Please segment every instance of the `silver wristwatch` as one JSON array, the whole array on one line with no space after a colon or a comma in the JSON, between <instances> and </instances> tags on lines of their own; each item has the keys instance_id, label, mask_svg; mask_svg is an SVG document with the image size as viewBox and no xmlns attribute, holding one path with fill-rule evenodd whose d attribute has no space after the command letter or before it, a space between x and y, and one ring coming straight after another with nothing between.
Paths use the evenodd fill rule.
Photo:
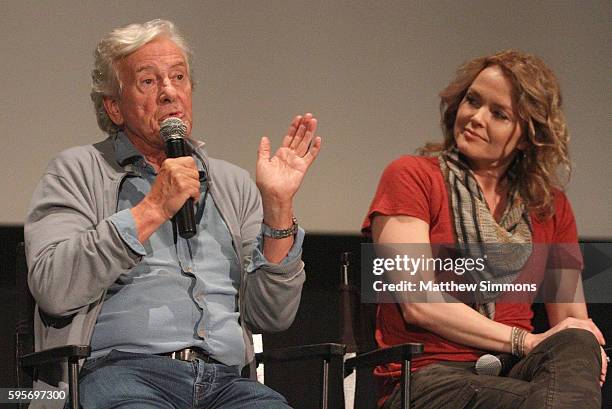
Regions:
<instances>
[{"instance_id":1,"label":"silver wristwatch","mask_svg":"<svg viewBox=\"0 0 612 409\"><path fill-rule=\"evenodd\" d=\"M278 229L272 228L264 223L262 223L262 229L263 235L275 239L280 239L295 235L298 230L298 224L297 220L295 216L292 216L292 222L293 222L292 226L286 229Z\"/></svg>"}]
</instances>

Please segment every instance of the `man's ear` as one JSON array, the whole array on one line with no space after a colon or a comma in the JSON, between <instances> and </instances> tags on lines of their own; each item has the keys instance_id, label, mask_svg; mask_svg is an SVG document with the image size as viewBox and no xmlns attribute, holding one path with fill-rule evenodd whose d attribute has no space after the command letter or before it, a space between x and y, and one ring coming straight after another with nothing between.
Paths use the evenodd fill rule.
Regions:
<instances>
[{"instance_id":1,"label":"man's ear","mask_svg":"<svg viewBox=\"0 0 612 409\"><path fill-rule=\"evenodd\" d=\"M119 107L119 101L117 98L109 97L104 96L103 99L103 103L106 111L112 121L115 125L119 126L123 125L124 120Z\"/></svg>"}]
</instances>

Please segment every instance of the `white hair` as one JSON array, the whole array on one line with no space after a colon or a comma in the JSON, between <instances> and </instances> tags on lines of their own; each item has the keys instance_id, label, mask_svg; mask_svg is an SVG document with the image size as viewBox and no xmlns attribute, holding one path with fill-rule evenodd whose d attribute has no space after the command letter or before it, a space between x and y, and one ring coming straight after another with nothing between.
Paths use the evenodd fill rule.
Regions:
<instances>
[{"instance_id":1,"label":"white hair","mask_svg":"<svg viewBox=\"0 0 612 409\"><path fill-rule=\"evenodd\" d=\"M142 24L133 24L111 31L99 42L94 52L94 68L92 72L92 81L91 98L93 102L98 124L101 129L108 133L116 133L120 128L113 123L106 111L103 103L104 97L120 97L121 85L117 71L116 62L132 53L158 37L165 37L171 40L183 51L191 78L191 66L192 54L189 46L171 21L156 19Z\"/></svg>"}]
</instances>

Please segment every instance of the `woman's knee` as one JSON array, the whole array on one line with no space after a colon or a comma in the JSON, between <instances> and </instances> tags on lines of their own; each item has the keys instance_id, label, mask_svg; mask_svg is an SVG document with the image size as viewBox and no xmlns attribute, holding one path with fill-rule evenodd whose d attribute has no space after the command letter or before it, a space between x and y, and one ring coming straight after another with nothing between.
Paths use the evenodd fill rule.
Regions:
<instances>
[{"instance_id":1,"label":"woman's knee","mask_svg":"<svg viewBox=\"0 0 612 409\"><path fill-rule=\"evenodd\" d=\"M593 349L599 351L599 344L594 334L587 330L580 328L567 328L555 334L554 337L561 342Z\"/></svg>"},{"instance_id":2,"label":"woman's knee","mask_svg":"<svg viewBox=\"0 0 612 409\"><path fill-rule=\"evenodd\" d=\"M558 332L546 340L549 345L545 346L545 350L557 350L558 352L574 358L582 357L590 359L594 357L596 361L601 355L600 346L594 334L587 330L579 328L569 328Z\"/></svg>"}]
</instances>

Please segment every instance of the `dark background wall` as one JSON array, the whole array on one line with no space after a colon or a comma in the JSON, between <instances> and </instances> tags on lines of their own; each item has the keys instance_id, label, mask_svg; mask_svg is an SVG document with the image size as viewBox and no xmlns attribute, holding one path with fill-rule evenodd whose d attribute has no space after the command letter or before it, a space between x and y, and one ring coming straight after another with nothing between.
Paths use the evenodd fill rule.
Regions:
<instances>
[{"instance_id":1,"label":"dark background wall","mask_svg":"<svg viewBox=\"0 0 612 409\"><path fill-rule=\"evenodd\" d=\"M303 250L303 257L307 267L307 280L304 286L301 302L295 322L287 331L277 334L264 334L264 348L273 348L287 346L340 341L340 298L339 294L340 274L340 254L345 251L353 252L353 267L350 271L352 282L358 282L359 278L358 258L360 253L361 236L356 235L308 234L305 240ZM23 241L23 226L0 226L0 382L0 388L15 386L15 365L13 332L15 324L15 296L14 292L15 280L15 248L18 242ZM310 405L317 393L319 383L316 365L284 367L274 366L266 378L277 383L278 387L293 394L292 399L305 405L300 407L316 407ZM612 320L609 304L593 304L589 306L590 315L610 341L612 339ZM535 305L536 314L535 323L537 332L546 329L546 319L541 305ZM612 380L604 386L604 395L607 400L606 407L612 407ZM584 274L589 276L591 269L588 256ZM299 377L293 375L300 373Z\"/></svg>"},{"instance_id":2,"label":"dark background wall","mask_svg":"<svg viewBox=\"0 0 612 409\"><path fill-rule=\"evenodd\" d=\"M15 321L15 251L17 243L23 241L23 230L22 226L0 226L0 388L6 387L15 386L15 343L14 339Z\"/></svg>"}]
</instances>

